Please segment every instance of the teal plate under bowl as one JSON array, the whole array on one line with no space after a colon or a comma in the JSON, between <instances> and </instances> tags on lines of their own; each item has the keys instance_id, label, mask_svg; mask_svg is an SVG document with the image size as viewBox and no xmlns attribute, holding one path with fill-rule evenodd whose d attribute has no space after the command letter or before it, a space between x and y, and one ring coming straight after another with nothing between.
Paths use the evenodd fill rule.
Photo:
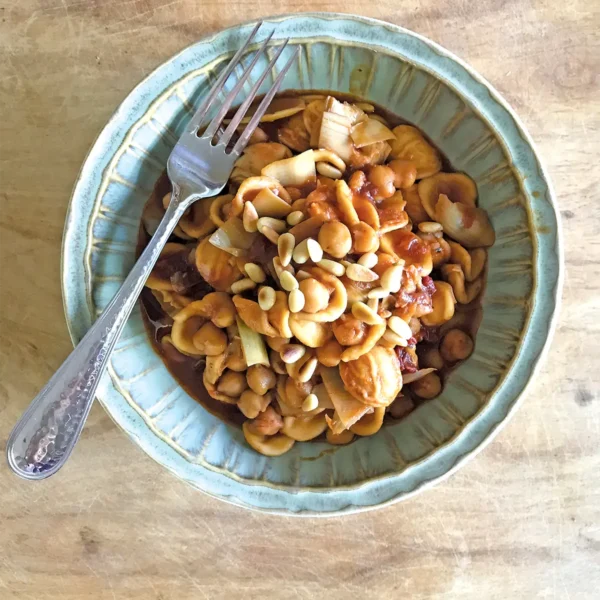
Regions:
<instances>
[{"instance_id":1,"label":"teal plate under bowl","mask_svg":"<svg viewBox=\"0 0 600 600\"><path fill-rule=\"evenodd\" d=\"M401 422L384 426L378 434L338 448L322 443L296 444L290 452L278 458L266 458L247 447L241 431L216 419L179 387L149 343L138 310L132 315L113 355L97 396L111 416L145 452L177 476L210 495L241 506L292 515L329 515L357 511L404 499L448 476L489 441L515 408L550 339L561 286L561 259L559 225L550 184L524 126L496 91L467 65L429 40L390 24L348 15L317 13L268 18L258 37L276 28L269 55L288 37L292 38L284 56L300 45L302 52L284 81L287 89L322 89L353 93L380 104L421 128L449 158L454 167L469 174L478 184L481 206L489 212L498 239L489 253L489 274L483 302L484 314L473 355L451 375L441 396L421 406ZM222 68L249 33L253 24L246 24L220 32L189 47L159 67L130 93L97 139L83 166L71 199L64 239L62 278L67 321L73 341L78 341L117 290L134 261L136 239L142 208L184 125Z\"/></svg>"}]
</instances>

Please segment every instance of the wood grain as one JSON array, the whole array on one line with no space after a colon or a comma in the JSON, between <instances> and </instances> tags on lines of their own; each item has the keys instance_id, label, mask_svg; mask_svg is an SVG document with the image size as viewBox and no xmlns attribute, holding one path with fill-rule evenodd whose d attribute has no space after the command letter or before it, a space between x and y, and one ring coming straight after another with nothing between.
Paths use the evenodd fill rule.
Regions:
<instances>
[{"instance_id":1,"label":"wood grain","mask_svg":"<svg viewBox=\"0 0 600 600\"><path fill-rule=\"evenodd\" d=\"M513 420L491 445L449 481L412 500L383 510L334 520L301 520L272 517L231 507L196 492L149 460L96 405L81 441L67 467L55 478L36 484L21 482L0 465L0 598L25 600L262 598L295 599L320 598L597 598L600 587L600 428L600 198L596 165L600 148L600 3L583 0L479 0L446 0L291 2L128 0L6 0L0 8L0 438L3 450L11 425L71 349L63 317L59 273L63 221L71 189L87 150L119 102L142 77L172 54L210 31L261 15L312 9L360 13L400 24L437 41L466 60L495 85L521 116L537 143L555 184L563 218L567 271L560 325L545 365Z\"/></svg>"}]
</instances>

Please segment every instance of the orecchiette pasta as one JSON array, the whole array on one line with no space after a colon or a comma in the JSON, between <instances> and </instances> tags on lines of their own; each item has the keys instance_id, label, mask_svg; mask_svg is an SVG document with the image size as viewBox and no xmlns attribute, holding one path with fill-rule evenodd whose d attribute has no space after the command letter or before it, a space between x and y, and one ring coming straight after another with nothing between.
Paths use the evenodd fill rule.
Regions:
<instances>
[{"instance_id":1,"label":"orecchiette pasta","mask_svg":"<svg viewBox=\"0 0 600 600\"><path fill-rule=\"evenodd\" d=\"M386 409L383 407L375 408L373 413L365 415L350 427L350 431L355 434L362 436L368 436L373 435L378 432L383 424Z\"/></svg>"},{"instance_id":2,"label":"orecchiette pasta","mask_svg":"<svg viewBox=\"0 0 600 600\"><path fill-rule=\"evenodd\" d=\"M477 184L464 173L444 172L442 155L418 128L403 123L366 102L347 102L326 94L277 97L233 168L226 194L196 202L183 216L151 274L143 297L147 323L154 325L158 349L177 377L202 384L201 399L241 424L246 443L264 456L280 456L298 443L320 438L334 445L348 444L357 436L375 435L389 418L402 418L421 402L440 394L447 371L474 352L474 334L482 312L477 302L483 290L487 249L495 240L489 216L477 205ZM172 192L167 178L161 176L142 214L143 239L154 234Z\"/></svg>"}]
</instances>

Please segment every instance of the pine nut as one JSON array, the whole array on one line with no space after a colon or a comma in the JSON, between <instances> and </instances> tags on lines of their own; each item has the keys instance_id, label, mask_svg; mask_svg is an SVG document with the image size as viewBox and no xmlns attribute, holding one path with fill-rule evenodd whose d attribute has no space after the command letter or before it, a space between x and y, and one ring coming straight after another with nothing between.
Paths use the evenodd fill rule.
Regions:
<instances>
[{"instance_id":1,"label":"pine nut","mask_svg":"<svg viewBox=\"0 0 600 600\"><path fill-rule=\"evenodd\" d=\"M379 303L379 299L375 298L369 298L367 304L368 307L376 313L378 312Z\"/></svg>"},{"instance_id":2,"label":"pine nut","mask_svg":"<svg viewBox=\"0 0 600 600\"><path fill-rule=\"evenodd\" d=\"M257 231L258 214L254 206L251 202L245 202L243 211L242 220L243 226L246 231L252 233Z\"/></svg>"},{"instance_id":3,"label":"pine nut","mask_svg":"<svg viewBox=\"0 0 600 600\"><path fill-rule=\"evenodd\" d=\"M352 306L352 312L353 316L369 325L377 325L383 323L383 319L368 306L364 303L359 301L360 302L355 302Z\"/></svg>"},{"instance_id":4,"label":"pine nut","mask_svg":"<svg viewBox=\"0 0 600 600\"><path fill-rule=\"evenodd\" d=\"M434 233L443 231L443 225L437 222L429 222L425 221L427 222L422 222L418 224L418 228L421 232L426 233Z\"/></svg>"},{"instance_id":5,"label":"pine nut","mask_svg":"<svg viewBox=\"0 0 600 600\"><path fill-rule=\"evenodd\" d=\"M288 304L289 308L292 313L297 313L301 311L304 307L305 303L305 297L302 291L298 289L293 289L290 293L288 297Z\"/></svg>"},{"instance_id":6,"label":"pine nut","mask_svg":"<svg viewBox=\"0 0 600 600\"><path fill-rule=\"evenodd\" d=\"M274 257L273 260L273 266L277 277L280 277L284 270L285 270L282 265L279 257Z\"/></svg>"},{"instance_id":7,"label":"pine nut","mask_svg":"<svg viewBox=\"0 0 600 600\"><path fill-rule=\"evenodd\" d=\"M278 253L281 263L282 267L287 267L290 263L292 258L293 252L295 245L295 239L292 233L283 233L278 240Z\"/></svg>"},{"instance_id":8,"label":"pine nut","mask_svg":"<svg viewBox=\"0 0 600 600\"><path fill-rule=\"evenodd\" d=\"M260 307L263 311L267 311L271 309L274 305L276 301L276 294L274 288L267 286L263 286L265 287L261 287L258 293L258 303Z\"/></svg>"},{"instance_id":9,"label":"pine nut","mask_svg":"<svg viewBox=\"0 0 600 600\"><path fill-rule=\"evenodd\" d=\"M276 231L269 227L265 226L263 226L263 228L259 230L266 238L274 244L278 244L279 233L276 232Z\"/></svg>"},{"instance_id":10,"label":"pine nut","mask_svg":"<svg viewBox=\"0 0 600 600\"><path fill-rule=\"evenodd\" d=\"M287 364L292 364L296 362L302 358L306 352L306 348L302 345L298 344L286 344L282 349L280 353L282 361Z\"/></svg>"},{"instance_id":11,"label":"pine nut","mask_svg":"<svg viewBox=\"0 0 600 600\"><path fill-rule=\"evenodd\" d=\"M412 331L409 326L404 320L397 316L391 316L387 322L388 327L398 335L406 340L412 337Z\"/></svg>"},{"instance_id":12,"label":"pine nut","mask_svg":"<svg viewBox=\"0 0 600 600\"><path fill-rule=\"evenodd\" d=\"M350 264L346 269L346 276L350 279L354 281L363 282L371 282L377 280L379 277L375 272L359 264Z\"/></svg>"},{"instance_id":13,"label":"pine nut","mask_svg":"<svg viewBox=\"0 0 600 600\"><path fill-rule=\"evenodd\" d=\"M306 239L308 253L310 258L314 263L318 263L319 261L323 259L323 250L319 242L311 238Z\"/></svg>"},{"instance_id":14,"label":"pine nut","mask_svg":"<svg viewBox=\"0 0 600 600\"><path fill-rule=\"evenodd\" d=\"M285 291L291 292L293 290L298 289L299 285L297 279L291 273L287 271L283 271L279 277L281 285Z\"/></svg>"},{"instance_id":15,"label":"pine nut","mask_svg":"<svg viewBox=\"0 0 600 600\"><path fill-rule=\"evenodd\" d=\"M398 264L391 266L382 274L381 279L381 286L390 292L395 293L399 291L401 287L402 277L404 265L402 264Z\"/></svg>"},{"instance_id":16,"label":"pine nut","mask_svg":"<svg viewBox=\"0 0 600 600\"><path fill-rule=\"evenodd\" d=\"M289 264L285 267L282 266L281 259L277 256L273 258L273 266L276 273L277 277L280 277L283 272L286 271L290 272L293 275L295 275L295 271L293 265Z\"/></svg>"},{"instance_id":17,"label":"pine nut","mask_svg":"<svg viewBox=\"0 0 600 600\"><path fill-rule=\"evenodd\" d=\"M369 291L367 295L369 299L373 298L380 299L386 298L389 294L390 292L382 287L378 287Z\"/></svg>"},{"instance_id":18,"label":"pine nut","mask_svg":"<svg viewBox=\"0 0 600 600\"><path fill-rule=\"evenodd\" d=\"M252 263L246 263L244 267L245 270L250 279L256 283L263 283L266 279L266 275L262 268L258 264Z\"/></svg>"},{"instance_id":19,"label":"pine nut","mask_svg":"<svg viewBox=\"0 0 600 600\"><path fill-rule=\"evenodd\" d=\"M321 259L317 264L319 267L328 272L339 277L343 276L345 272L345 267L341 264L335 261L328 259Z\"/></svg>"},{"instance_id":20,"label":"pine nut","mask_svg":"<svg viewBox=\"0 0 600 600\"><path fill-rule=\"evenodd\" d=\"M321 161L316 163L316 169L319 174L325 177L333 179L340 179L342 176L342 172L338 169L332 165L326 162Z\"/></svg>"},{"instance_id":21,"label":"pine nut","mask_svg":"<svg viewBox=\"0 0 600 600\"><path fill-rule=\"evenodd\" d=\"M257 222L258 231L262 231L263 228L268 227L280 234L286 231L287 227L286 221L270 217L260 217Z\"/></svg>"},{"instance_id":22,"label":"pine nut","mask_svg":"<svg viewBox=\"0 0 600 600\"><path fill-rule=\"evenodd\" d=\"M299 264L303 264L307 262L309 258L308 242L306 239L295 246L293 253L293 260Z\"/></svg>"},{"instance_id":23,"label":"pine nut","mask_svg":"<svg viewBox=\"0 0 600 600\"><path fill-rule=\"evenodd\" d=\"M307 360L298 371L297 375L296 380L303 383L307 382L311 379L315 372L318 362L317 358L314 356Z\"/></svg>"},{"instance_id":24,"label":"pine nut","mask_svg":"<svg viewBox=\"0 0 600 600\"><path fill-rule=\"evenodd\" d=\"M245 278L235 282L231 286L231 290L233 294L238 294L256 287L256 283L249 278Z\"/></svg>"},{"instance_id":25,"label":"pine nut","mask_svg":"<svg viewBox=\"0 0 600 600\"><path fill-rule=\"evenodd\" d=\"M363 254L358 261L358 264L367 268L371 269L376 266L378 262L378 255L372 252L368 252L370 253Z\"/></svg>"},{"instance_id":26,"label":"pine nut","mask_svg":"<svg viewBox=\"0 0 600 600\"><path fill-rule=\"evenodd\" d=\"M311 393L306 397L302 403L302 410L305 412L309 412L315 410L319 405L318 398L315 394Z\"/></svg>"},{"instance_id":27,"label":"pine nut","mask_svg":"<svg viewBox=\"0 0 600 600\"><path fill-rule=\"evenodd\" d=\"M305 216L303 212L299 210L290 213L287 217L287 222L290 226L294 226L298 224L304 220Z\"/></svg>"},{"instance_id":28,"label":"pine nut","mask_svg":"<svg viewBox=\"0 0 600 600\"><path fill-rule=\"evenodd\" d=\"M407 341L392 330L389 327L381 338L385 341L398 346L405 347L408 345Z\"/></svg>"}]
</instances>

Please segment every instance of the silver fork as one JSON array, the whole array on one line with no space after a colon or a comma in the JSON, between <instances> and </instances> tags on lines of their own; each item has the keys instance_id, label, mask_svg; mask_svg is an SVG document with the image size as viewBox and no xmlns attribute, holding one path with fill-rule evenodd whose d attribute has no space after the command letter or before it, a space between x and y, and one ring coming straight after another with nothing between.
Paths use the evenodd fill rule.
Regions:
<instances>
[{"instance_id":1,"label":"silver fork","mask_svg":"<svg viewBox=\"0 0 600 600\"><path fill-rule=\"evenodd\" d=\"M208 112L260 27L260 22L220 76L203 103L194 115L169 157L167 168L173 188L170 202L160 225L118 292L75 349L33 401L14 428L7 443L7 456L10 467L23 478L35 480L51 476L61 468L71 453L90 410L98 384L115 344L160 253L180 218L195 200L217 194L226 184L234 163L243 150L298 54L298 47L278 75L231 151L227 152L228 145L263 82L287 45L288 39L281 45L220 137L222 121L260 57L264 55L272 33L265 40L202 135L197 134Z\"/></svg>"}]
</instances>

